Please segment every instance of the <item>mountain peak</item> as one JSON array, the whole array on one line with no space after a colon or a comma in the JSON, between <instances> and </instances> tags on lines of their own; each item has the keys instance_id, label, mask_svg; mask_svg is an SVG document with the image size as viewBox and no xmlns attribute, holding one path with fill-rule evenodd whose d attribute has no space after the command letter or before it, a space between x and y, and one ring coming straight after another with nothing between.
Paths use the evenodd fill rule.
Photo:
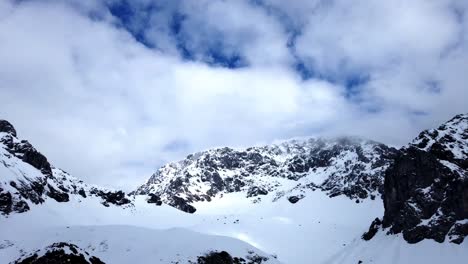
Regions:
<instances>
[{"instance_id":1,"label":"mountain peak","mask_svg":"<svg viewBox=\"0 0 468 264\"><path fill-rule=\"evenodd\" d=\"M383 173L390 163L391 159L397 150L376 142L357 138L342 137L333 139L314 138L299 140L291 140L280 143L257 147L251 147L243 149L217 148L188 155L186 159L164 165L146 183L136 190L136 194L146 195L151 194L160 196L163 202L185 211L195 212L190 204L197 202L211 201L215 197L230 193L243 193L245 197L253 202L258 202L264 199L275 201L287 195L303 196L307 189L319 189L331 196L345 195L353 199L375 198L380 192L383 181Z\"/></svg>"},{"instance_id":2,"label":"mountain peak","mask_svg":"<svg viewBox=\"0 0 468 264\"><path fill-rule=\"evenodd\" d=\"M17 135L16 131L14 127L11 123L6 120L0 120L0 132L3 132L8 133L15 137L17 136Z\"/></svg>"},{"instance_id":3,"label":"mountain peak","mask_svg":"<svg viewBox=\"0 0 468 264\"><path fill-rule=\"evenodd\" d=\"M382 226L389 229L390 233L403 233L404 239L411 243L416 243L424 239L433 239L438 242L444 242L447 238L452 242L460 244L468 234L468 225L466 221L468 217L468 115L461 113L437 128L424 131L411 143L400 151L393 164L387 171L385 177L383 198L385 209Z\"/></svg>"},{"instance_id":4,"label":"mountain peak","mask_svg":"<svg viewBox=\"0 0 468 264\"><path fill-rule=\"evenodd\" d=\"M18 139L14 127L7 120L0 120L0 140L0 173L2 177L0 179L0 214L8 215L12 212L24 212L29 210L31 205L43 203L46 199L51 198L58 202L68 202L71 196L79 197L83 199L89 196L100 197L104 206L109 206L109 204L124 205L131 203L131 202L123 191L113 191L88 185L59 169L53 167L45 156L37 150L26 140Z\"/></svg>"},{"instance_id":5,"label":"mountain peak","mask_svg":"<svg viewBox=\"0 0 468 264\"><path fill-rule=\"evenodd\" d=\"M410 145L424 151L430 152L436 157L441 160L448 161L464 168L468 167L467 161L468 155L468 114L459 114L437 128L423 131L419 135Z\"/></svg>"}]
</instances>

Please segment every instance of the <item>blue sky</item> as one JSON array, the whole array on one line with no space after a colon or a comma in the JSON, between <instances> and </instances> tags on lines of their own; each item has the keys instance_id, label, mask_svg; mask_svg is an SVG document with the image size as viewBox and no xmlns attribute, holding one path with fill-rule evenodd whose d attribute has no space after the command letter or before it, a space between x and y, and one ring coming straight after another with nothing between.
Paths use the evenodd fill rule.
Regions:
<instances>
[{"instance_id":1,"label":"blue sky","mask_svg":"<svg viewBox=\"0 0 468 264\"><path fill-rule=\"evenodd\" d=\"M294 137L356 135L398 146L406 143L423 129L432 127L458 113L467 112L468 78L465 72L468 67L468 22L466 1L444 0L437 1L317 0L189 0L183 1L125 0L25 0L21 1L8 0L0 2L0 89L2 93L1 117L14 123L21 136L28 139L50 158L53 163L77 176L94 183L127 188L138 185L163 163L182 158L192 152L219 146L240 147L267 143Z\"/></svg>"}]
</instances>

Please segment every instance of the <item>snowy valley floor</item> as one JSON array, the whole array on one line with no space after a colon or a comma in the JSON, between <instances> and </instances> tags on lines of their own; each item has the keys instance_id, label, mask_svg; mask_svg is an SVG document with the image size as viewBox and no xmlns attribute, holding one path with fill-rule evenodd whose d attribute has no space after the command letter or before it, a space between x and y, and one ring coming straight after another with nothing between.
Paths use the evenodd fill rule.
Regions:
<instances>
[{"instance_id":1,"label":"snowy valley floor","mask_svg":"<svg viewBox=\"0 0 468 264\"><path fill-rule=\"evenodd\" d=\"M21 252L32 252L56 242L69 242L75 244L110 264L121 263L170 263L175 260L185 264L207 250L226 250L234 256L246 256L250 250L270 257L269 263L309 264L316 263L413 263L460 263L468 258L468 242L458 245L447 243L440 244L432 241L426 241L410 246L399 236L387 236L380 232L369 242L362 241L359 237L366 231L373 219L384 214L381 199L362 201L358 203L345 197L328 198L324 193L318 191L308 193L305 198L293 205L284 199L271 203L272 197L265 196L260 203L254 204L246 199L239 199L238 194L230 194L209 203L199 203L195 205L198 210L195 214L188 214L167 206L155 206L137 198L135 206L124 209L115 206L105 207L94 199L73 200L68 203L59 203L49 200L44 204L33 207L31 211L0 218L0 263L8 263L20 257Z\"/></svg>"}]
</instances>

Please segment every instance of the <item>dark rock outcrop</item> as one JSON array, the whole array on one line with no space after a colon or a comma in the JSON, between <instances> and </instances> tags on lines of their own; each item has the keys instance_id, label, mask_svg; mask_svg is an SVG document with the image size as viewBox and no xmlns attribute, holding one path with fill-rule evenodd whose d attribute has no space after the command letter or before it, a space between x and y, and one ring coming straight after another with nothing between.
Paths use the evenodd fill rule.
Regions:
<instances>
[{"instance_id":1,"label":"dark rock outcrop","mask_svg":"<svg viewBox=\"0 0 468 264\"><path fill-rule=\"evenodd\" d=\"M12 212L17 212L22 213L28 211L30 208L26 201L23 200L19 200L15 201L15 200L11 194L12 193L6 192L1 192L3 191L0 187L0 212L3 212L4 214L8 214Z\"/></svg>"},{"instance_id":2,"label":"dark rock outcrop","mask_svg":"<svg viewBox=\"0 0 468 264\"><path fill-rule=\"evenodd\" d=\"M24 140L19 141L12 135L6 135L0 138L0 143L4 143L3 144L8 152L39 170L44 174L50 176L52 175L52 171L51 166L46 157L35 149L28 141Z\"/></svg>"},{"instance_id":3,"label":"dark rock outcrop","mask_svg":"<svg viewBox=\"0 0 468 264\"><path fill-rule=\"evenodd\" d=\"M95 196L101 198L105 206L112 204L120 206L132 203L129 198L123 191L112 191L96 187L92 187L73 177L64 171L51 166L46 157L39 152L26 140L21 140L16 137L16 131L10 123L0 119L0 147L2 151L0 153L0 166L5 166L11 173L9 182L0 181L0 214L9 214L13 212L21 213L27 211L32 204L40 204L50 197L58 202L68 202L71 196L78 196L85 199L89 196ZM30 165L38 170L32 169Z\"/></svg>"},{"instance_id":4,"label":"dark rock outcrop","mask_svg":"<svg viewBox=\"0 0 468 264\"><path fill-rule=\"evenodd\" d=\"M103 200L103 205L108 206L110 205L108 204L120 205L118 206L123 205L131 203L131 202L127 197L124 191L105 191L94 188L91 190L91 194L102 198Z\"/></svg>"},{"instance_id":5,"label":"dark rock outcrop","mask_svg":"<svg viewBox=\"0 0 468 264\"><path fill-rule=\"evenodd\" d=\"M233 264L234 262L233 258L232 257L229 253L225 251L220 251L222 252L212 252L206 255L207 256L202 256L198 257L197 263L200 264Z\"/></svg>"},{"instance_id":6,"label":"dark rock outcrop","mask_svg":"<svg viewBox=\"0 0 468 264\"><path fill-rule=\"evenodd\" d=\"M382 225L382 221L378 218L377 218L370 224L372 225L368 228L370 229L362 235L362 239L366 240L367 241L373 238L378 231L381 227Z\"/></svg>"},{"instance_id":7,"label":"dark rock outcrop","mask_svg":"<svg viewBox=\"0 0 468 264\"><path fill-rule=\"evenodd\" d=\"M170 205L182 211L189 213L194 213L196 212L196 208L188 203L186 200L177 196L173 196L169 202L169 206Z\"/></svg>"},{"instance_id":8,"label":"dark rock outcrop","mask_svg":"<svg viewBox=\"0 0 468 264\"><path fill-rule=\"evenodd\" d=\"M461 244L464 240L465 237L468 236L468 221L463 222L465 223L456 223L452 228L448 234L448 236L451 242L458 244Z\"/></svg>"},{"instance_id":9,"label":"dark rock outcrop","mask_svg":"<svg viewBox=\"0 0 468 264\"><path fill-rule=\"evenodd\" d=\"M0 120L0 132L3 132L11 134L12 136L16 137L17 135L16 131L12 124L5 120Z\"/></svg>"},{"instance_id":10,"label":"dark rock outcrop","mask_svg":"<svg viewBox=\"0 0 468 264\"><path fill-rule=\"evenodd\" d=\"M158 206L162 205L162 202L160 197L154 194L149 194L148 196L149 198L147 199L147 203L153 203Z\"/></svg>"},{"instance_id":11,"label":"dark rock outcrop","mask_svg":"<svg viewBox=\"0 0 468 264\"><path fill-rule=\"evenodd\" d=\"M203 256L198 256L196 264L260 264L265 262L269 259L266 257L257 255L252 252L249 252L249 255L244 258L240 257L232 257L228 252L224 251L215 251L207 254Z\"/></svg>"},{"instance_id":12,"label":"dark rock outcrop","mask_svg":"<svg viewBox=\"0 0 468 264\"><path fill-rule=\"evenodd\" d=\"M0 142L5 145L7 151L29 164L38 169L43 173L47 175L52 175L51 167L46 157L35 149L28 141L24 140L18 141L20 140L16 139L17 135L16 131L12 124L5 120L0 120L0 132L4 132L8 134L0 137Z\"/></svg>"},{"instance_id":13,"label":"dark rock outcrop","mask_svg":"<svg viewBox=\"0 0 468 264\"><path fill-rule=\"evenodd\" d=\"M465 165L468 161L468 115L458 115L437 129L422 132L410 145L402 149L395 159L393 165L386 171L383 196L385 211L382 224L384 228L388 228L389 233L402 233L405 240L411 243L416 243L424 239L432 239L438 242L444 242L448 234L450 242L461 243L467 234L468 212L468 173Z\"/></svg>"},{"instance_id":14,"label":"dark rock outcrop","mask_svg":"<svg viewBox=\"0 0 468 264\"><path fill-rule=\"evenodd\" d=\"M48 189L47 196L50 196L48 197L52 198L58 202L68 202L69 200L69 195L65 192L57 190L53 187L50 185L48 185Z\"/></svg>"},{"instance_id":15,"label":"dark rock outcrop","mask_svg":"<svg viewBox=\"0 0 468 264\"><path fill-rule=\"evenodd\" d=\"M13 262L16 264L61 264L65 263L80 264L106 264L98 258L94 256L90 257L88 253L82 249L73 244L61 242L60 243L56 243L46 248L45 254L39 255L39 251L36 252L25 258L22 258Z\"/></svg>"},{"instance_id":16,"label":"dark rock outcrop","mask_svg":"<svg viewBox=\"0 0 468 264\"><path fill-rule=\"evenodd\" d=\"M294 204L298 202L300 200L304 198L304 196L302 195L299 195L295 196L290 196L287 198L290 203Z\"/></svg>"},{"instance_id":17,"label":"dark rock outcrop","mask_svg":"<svg viewBox=\"0 0 468 264\"><path fill-rule=\"evenodd\" d=\"M267 195L268 193L268 191L261 187L253 186L249 188L247 192L247 197L255 197L261 195Z\"/></svg>"}]
</instances>

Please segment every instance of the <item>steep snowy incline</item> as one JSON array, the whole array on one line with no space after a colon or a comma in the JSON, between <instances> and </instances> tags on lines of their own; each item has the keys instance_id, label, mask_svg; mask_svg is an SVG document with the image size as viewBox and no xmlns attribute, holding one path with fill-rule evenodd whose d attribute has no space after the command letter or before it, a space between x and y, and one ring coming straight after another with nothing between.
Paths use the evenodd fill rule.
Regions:
<instances>
[{"instance_id":1,"label":"steep snowy incline","mask_svg":"<svg viewBox=\"0 0 468 264\"><path fill-rule=\"evenodd\" d=\"M383 182L384 172L391 163L392 159L396 154L397 150L376 142L355 138L337 138L333 139L292 140L279 144L260 147L253 147L242 150L227 148L214 149L189 155L186 159L163 166L143 185L134 192L138 195L149 195L151 199L158 199L181 210L192 213L196 211L193 203L203 201L208 202L215 198L226 194L239 192L244 194L244 199L248 199L255 203L261 201L263 196L274 193L273 201L286 196L293 203L303 198L305 191L318 189L324 191L331 197L341 195L354 199L374 198L379 195Z\"/></svg>"}]
</instances>

